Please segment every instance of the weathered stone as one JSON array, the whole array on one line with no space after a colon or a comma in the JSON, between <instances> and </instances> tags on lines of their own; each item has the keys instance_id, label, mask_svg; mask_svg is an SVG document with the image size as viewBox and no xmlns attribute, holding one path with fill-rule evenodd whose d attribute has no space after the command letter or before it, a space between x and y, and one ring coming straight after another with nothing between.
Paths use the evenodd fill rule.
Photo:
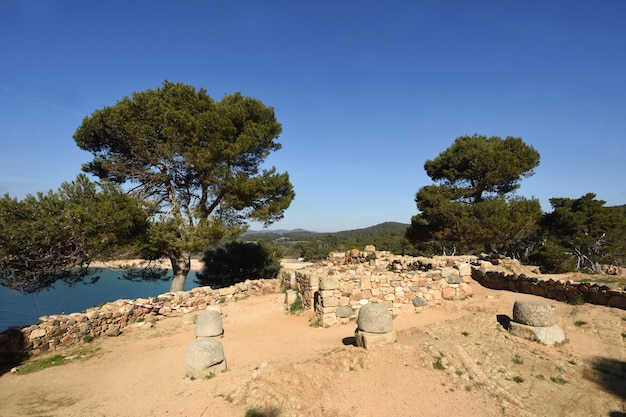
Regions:
<instances>
[{"instance_id":1,"label":"weathered stone","mask_svg":"<svg viewBox=\"0 0 626 417\"><path fill-rule=\"evenodd\" d=\"M216 339L196 339L190 343L185 360L184 367L185 377L191 379L209 378L213 376L218 372L225 370L227 366L226 360L221 342Z\"/></svg>"},{"instance_id":2,"label":"weathered stone","mask_svg":"<svg viewBox=\"0 0 626 417\"><path fill-rule=\"evenodd\" d=\"M518 300L514 302L513 313L513 321L530 326L545 327L549 327L555 325L555 319L552 307L546 302L542 300Z\"/></svg>"},{"instance_id":3,"label":"weathered stone","mask_svg":"<svg viewBox=\"0 0 626 417\"><path fill-rule=\"evenodd\" d=\"M458 270L460 276L471 276L471 268L470 264L462 262L458 262L460 263L455 263L455 265Z\"/></svg>"},{"instance_id":4,"label":"weathered stone","mask_svg":"<svg viewBox=\"0 0 626 417\"><path fill-rule=\"evenodd\" d=\"M366 349L373 349L390 343L394 343L397 339L397 334L393 330L389 332L380 334L367 332L357 329L355 332L356 345L359 347L362 347Z\"/></svg>"},{"instance_id":5,"label":"weathered stone","mask_svg":"<svg viewBox=\"0 0 626 417\"><path fill-rule=\"evenodd\" d=\"M353 309L349 306L341 306L337 308L336 313L336 314L338 318L347 318L351 317L354 313Z\"/></svg>"},{"instance_id":6,"label":"weathered stone","mask_svg":"<svg viewBox=\"0 0 626 417\"><path fill-rule=\"evenodd\" d=\"M298 296L298 295L297 291L291 289L287 289L285 293L285 304L288 308L297 300Z\"/></svg>"},{"instance_id":7,"label":"weathered stone","mask_svg":"<svg viewBox=\"0 0 626 417\"><path fill-rule=\"evenodd\" d=\"M393 331L393 321L392 314L386 306L376 303L368 303L361 307L357 320L357 329L365 332L379 334L387 333Z\"/></svg>"},{"instance_id":8,"label":"weathered stone","mask_svg":"<svg viewBox=\"0 0 626 417\"><path fill-rule=\"evenodd\" d=\"M545 327L527 325L512 321L509 325L509 332L514 335L520 337L530 340L536 341L550 345L563 342L566 339L563 331L558 325L554 325Z\"/></svg>"},{"instance_id":9,"label":"weathered stone","mask_svg":"<svg viewBox=\"0 0 626 417\"><path fill-rule=\"evenodd\" d=\"M339 288L339 282L337 278L331 277L322 277L319 282L319 288L322 290L333 290Z\"/></svg>"},{"instance_id":10,"label":"weathered stone","mask_svg":"<svg viewBox=\"0 0 626 417\"><path fill-rule=\"evenodd\" d=\"M206 310L198 314L196 321L195 332L195 337L212 337L221 336L223 333L223 327L222 322L221 315L218 311L210 310Z\"/></svg>"},{"instance_id":11,"label":"weathered stone","mask_svg":"<svg viewBox=\"0 0 626 417\"><path fill-rule=\"evenodd\" d=\"M427 302L422 299L418 297L414 297L416 298L413 298L412 303L414 307L422 307L427 305Z\"/></svg>"},{"instance_id":12,"label":"weathered stone","mask_svg":"<svg viewBox=\"0 0 626 417\"><path fill-rule=\"evenodd\" d=\"M325 307L335 307L339 305L339 299L331 296L332 297L326 297L322 298L322 305Z\"/></svg>"},{"instance_id":13,"label":"weathered stone","mask_svg":"<svg viewBox=\"0 0 626 417\"><path fill-rule=\"evenodd\" d=\"M184 325L195 324L197 319L197 315L192 313L187 313L182 315L182 324Z\"/></svg>"},{"instance_id":14,"label":"weathered stone","mask_svg":"<svg viewBox=\"0 0 626 417\"><path fill-rule=\"evenodd\" d=\"M441 294L442 298L446 299L453 298L456 294L456 289L451 287L446 287L442 289Z\"/></svg>"},{"instance_id":15,"label":"weathered stone","mask_svg":"<svg viewBox=\"0 0 626 417\"><path fill-rule=\"evenodd\" d=\"M118 325L112 325L112 326L108 328L105 332L105 335L111 337L116 337L120 335L121 333L121 327Z\"/></svg>"},{"instance_id":16,"label":"weathered stone","mask_svg":"<svg viewBox=\"0 0 626 417\"><path fill-rule=\"evenodd\" d=\"M39 338L44 336L46 335L46 331L47 330L39 328L41 329L37 329L33 330L30 334L30 338L33 339Z\"/></svg>"}]
</instances>

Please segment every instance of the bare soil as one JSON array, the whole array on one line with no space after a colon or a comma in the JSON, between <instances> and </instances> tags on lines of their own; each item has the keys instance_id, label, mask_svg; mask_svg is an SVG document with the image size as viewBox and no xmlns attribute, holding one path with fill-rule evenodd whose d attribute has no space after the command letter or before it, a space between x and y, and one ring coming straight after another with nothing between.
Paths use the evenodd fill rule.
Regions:
<instances>
[{"instance_id":1,"label":"bare soil","mask_svg":"<svg viewBox=\"0 0 626 417\"><path fill-rule=\"evenodd\" d=\"M194 338L194 325L182 325L180 313L161 318L153 328L128 327L117 338L100 338L84 345L82 355L74 351L56 351L72 358L67 364L29 374L7 373L0 376L0 416L191 416L195 417L247 415L293 417L474 416L626 416L626 311L591 305L574 306L551 300L557 320L569 340L558 346L548 346L511 336L502 325L511 317L514 300L539 298L529 295L486 289L472 281L473 297L426 306L420 313L406 312L393 319L399 341L375 350L366 350L353 346L355 323L325 328L312 326L314 319L306 312L294 316L285 312L283 294L275 293L245 298L222 306L225 333L222 339L229 369L207 380L186 381L182 373L187 346Z\"/></svg>"}]
</instances>

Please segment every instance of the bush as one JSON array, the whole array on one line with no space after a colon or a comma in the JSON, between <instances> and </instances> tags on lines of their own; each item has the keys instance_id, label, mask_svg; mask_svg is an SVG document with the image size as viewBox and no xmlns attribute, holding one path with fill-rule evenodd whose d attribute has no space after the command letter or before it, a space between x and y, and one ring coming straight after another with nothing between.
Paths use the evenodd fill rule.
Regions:
<instances>
[{"instance_id":1,"label":"bush","mask_svg":"<svg viewBox=\"0 0 626 417\"><path fill-rule=\"evenodd\" d=\"M228 243L223 247L206 251L203 258L204 266L202 271L197 274L196 282L201 285L217 285L224 286L250 279L265 279L276 278L281 268L280 261L282 254L278 248L261 241L254 243L235 242Z\"/></svg>"},{"instance_id":2,"label":"bush","mask_svg":"<svg viewBox=\"0 0 626 417\"><path fill-rule=\"evenodd\" d=\"M540 267L542 273L553 274L558 274L576 271L576 261L572 256L568 254L564 248L549 244L544 246L537 252L529 256L529 262Z\"/></svg>"}]
</instances>

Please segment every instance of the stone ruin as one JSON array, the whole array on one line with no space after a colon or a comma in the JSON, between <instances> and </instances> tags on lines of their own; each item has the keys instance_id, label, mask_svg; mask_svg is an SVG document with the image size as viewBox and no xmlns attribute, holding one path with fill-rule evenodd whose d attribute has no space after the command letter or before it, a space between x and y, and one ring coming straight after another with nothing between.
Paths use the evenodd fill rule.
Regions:
<instances>
[{"instance_id":1,"label":"stone ruin","mask_svg":"<svg viewBox=\"0 0 626 417\"><path fill-rule=\"evenodd\" d=\"M514 302L513 313L513 320L508 323L508 329L511 334L530 340L540 342L550 345L563 342L565 338L563 330L556 324L553 310L549 303L542 300L518 300Z\"/></svg>"},{"instance_id":2,"label":"stone ruin","mask_svg":"<svg viewBox=\"0 0 626 417\"><path fill-rule=\"evenodd\" d=\"M476 257L436 257L432 258L395 255L387 251L378 251L372 246L368 246L365 251L332 252L327 260L293 272L288 279L283 278L286 287L294 290L287 292L285 303L289 306L298 295L305 308L314 311L320 325L327 326L356 320L362 307L368 304L382 304L393 314L418 311L429 305L435 305L446 299L459 299L472 295L470 284L472 272L470 261Z\"/></svg>"}]
</instances>

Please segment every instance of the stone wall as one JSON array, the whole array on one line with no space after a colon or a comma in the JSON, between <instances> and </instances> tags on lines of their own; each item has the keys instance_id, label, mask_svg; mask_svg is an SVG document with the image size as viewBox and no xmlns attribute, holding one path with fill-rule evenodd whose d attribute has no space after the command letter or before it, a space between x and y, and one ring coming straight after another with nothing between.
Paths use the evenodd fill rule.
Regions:
<instances>
[{"instance_id":1,"label":"stone wall","mask_svg":"<svg viewBox=\"0 0 626 417\"><path fill-rule=\"evenodd\" d=\"M132 300L120 300L88 309L83 312L64 315L41 316L38 323L21 328L11 328L0 334L0 362L29 355L33 356L62 347L84 344L95 338L102 336L118 336L126 326L132 325L150 327L162 317L197 310L204 310L210 305L219 304L252 294L280 291L281 280L274 280L250 280L227 287L213 290L209 287L199 287L186 292L171 292L149 298Z\"/></svg>"},{"instance_id":2,"label":"stone wall","mask_svg":"<svg viewBox=\"0 0 626 417\"><path fill-rule=\"evenodd\" d=\"M471 279L470 257L437 257L433 258L397 256L385 251L374 251L355 251L331 253L326 261L296 271L293 278L300 297L305 307L315 311L320 325L325 326L346 322L355 318L361 306L369 302L384 304L395 314L399 314L402 310L414 311L430 303L437 303L441 300L467 297L472 293L468 284Z\"/></svg>"},{"instance_id":3,"label":"stone wall","mask_svg":"<svg viewBox=\"0 0 626 417\"><path fill-rule=\"evenodd\" d=\"M576 283L572 281L549 278L538 276L532 277L522 273L515 273L486 261L477 261L472 269L472 278L485 287L500 290L507 290L522 293L531 294L560 301L582 303L582 302L626 309L626 292L620 289L612 289L605 285L590 282L582 283Z\"/></svg>"}]
</instances>

